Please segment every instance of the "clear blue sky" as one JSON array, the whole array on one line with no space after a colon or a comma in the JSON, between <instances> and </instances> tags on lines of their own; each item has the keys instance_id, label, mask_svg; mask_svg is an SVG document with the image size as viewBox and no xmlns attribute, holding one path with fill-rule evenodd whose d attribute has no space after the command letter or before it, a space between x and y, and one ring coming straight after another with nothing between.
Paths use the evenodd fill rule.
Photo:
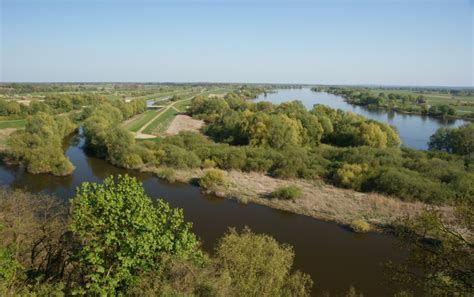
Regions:
<instances>
[{"instance_id":1,"label":"clear blue sky","mask_svg":"<svg viewBox=\"0 0 474 297\"><path fill-rule=\"evenodd\" d=\"M392 0L352 1L348 0L318 1L145 1L69 0L45 1L1 0L1 82L98 81L255 82L300 83L473 86L473 0Z\"/></svg>"}]
</instances>

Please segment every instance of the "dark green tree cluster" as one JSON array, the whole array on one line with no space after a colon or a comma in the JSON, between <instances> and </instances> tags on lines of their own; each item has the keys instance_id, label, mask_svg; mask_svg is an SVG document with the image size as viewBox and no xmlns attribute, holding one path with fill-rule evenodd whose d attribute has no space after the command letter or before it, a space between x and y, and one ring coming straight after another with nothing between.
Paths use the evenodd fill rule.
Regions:
<instances>
[{"instance_id":1,"label":"dark green tree cluster","mask_svg":"<svg viewBox=\"0 0 474 297\"><path fill-rule=\"evenodd\" d=\"M458 128L441 128L437 130L435 134L430 137L429 148L432 150L438 150L461 155L465 155L469 157L474 153L474 126L473 122L462 126Z\"/></svg>"},{"instance_id":2,"label":"dark green tree cluster","mask_svg":"<svg viewBox=\"0 0 474 297\"><path fill-rule=\"evenodd\" d=\"M210 98L200 97L195 99L190 109L192 115L205 120L207 124L206 132L217 141L238 145L248 145L258 147L268 147L280 150L293 146L314 147L319 145L321 141L341 146L351 146L364 145L381 148L399 146L400 141L396 132L388 125L379 123L351 113L346 113L340 110L334 110L321 105L317 105L309 112L300 101L287 102L276 106L268 102L254 103L241 99L231 94L223 98Z\"/></svg>"},{"instance_id":3,"label":"dark green tree cluster","mask_svg":"<svg viewBox=\"0 0 474 297\"><path fill-rule=\"evenodd\" d=\"M58 116L55 118L49 114L40 112L28 118L24 130L18 130L11 135L8 140L9 149L8 156L11 160L24 166L29 173L49 173L60 176L69 174L75 169L69 160L65 157L62 142L65 137L70 134L76 129L76 125L66 116Z\"/></svg>"},{"instance_id":4,"label":"dark green tree cluster","mask_svg":"<svg viewBox=\"0 0 474 297\"><path fill-rule=\"evenodd\" d=\"M108 160L115 165L127 168L137 168L143 164L141 157L137 154L135 140L132 134L128 131L120 126L120 124L126 115L134 115L124 112L125 109L120 109L108 103L105 103L98 106L93 110L84 122L83 127L84 134L86 141L86 148L97 156Z\"/></svg>"},{"instance_id":5,"label":"dark green tree cluster","mask_svg":"<svg viewBox=\"0 0 474 297\"><path fill-rule=\"evenodd\" d=\"M191 224L184 221L182 210L172 208L159 198L154 204L145 193L140 183L128 176L106 178L102 184L83 183L70 203L70 212L58 199L0 189L0 283L0 296L62 296L69 295L106 296L245 296L253 295L268 296L309 296L312 282L308 275L291 271L294 253L291 247L279 244L272 238L266 235L257 235L246 229L240 234L233 230L229 231L219 242L214 256L209 256L200 249L198 240L191 230Z\"/></svg>"}]
</instances>

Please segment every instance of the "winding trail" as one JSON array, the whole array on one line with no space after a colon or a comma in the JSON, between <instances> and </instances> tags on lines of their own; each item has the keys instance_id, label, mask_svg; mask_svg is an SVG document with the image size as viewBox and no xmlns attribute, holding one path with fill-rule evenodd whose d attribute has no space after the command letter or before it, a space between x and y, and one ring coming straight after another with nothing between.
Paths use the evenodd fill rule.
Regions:
<instances>
[{"instance_id":1,"label":"winding trail","mask_svg":"<svg viewBox=\"0 0 474 297\"><path fill-rule=\"evenodd\" d=\"M176 111L180 112L179 111L174 105L178 103L187 101L191 100L196 96L201 94L205 91L201 91L200 93L184 99L172 102L164 107L160 112L147 123L140 128L135 134L135 138L140 139L145 139L154 138L157 136L153 135L144 133L142 132L153 122L168 110L173 107Z\"/></svg>"}]
</instances>

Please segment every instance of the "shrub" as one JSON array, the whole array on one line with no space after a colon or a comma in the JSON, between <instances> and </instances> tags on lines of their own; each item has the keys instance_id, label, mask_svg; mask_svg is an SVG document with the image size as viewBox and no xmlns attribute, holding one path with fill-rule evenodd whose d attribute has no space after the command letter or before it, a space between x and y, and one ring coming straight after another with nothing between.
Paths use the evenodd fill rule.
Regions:
<instances>
[{"instance_id":1,"label":"shrub","mask_svg":"<svg viewBox=\"0 0 474 297\"><path fill-rule=\"evenodd\" d=\"M292 185L288 186L283 186L278 188L269 195L273 198L289 200L294 200L301 197L302 196L302 192L301 188L295 185Z\"/></svg>"},{"instance_id":2,"label":"shrub","mask_svg":"<svg viewBox=\"0 0 474 297\"><path fill-rule=\"evenodd\" d=\"M453 199L454 198L454 194L448 187L444 186L440 182L436 182L427 178L416 172L402 168L382 168L369 175L371 175L362 185L362 191L375 191L386 194L396 196L403 200L408 201L420 200L421 201L431 203L443 203Z\"/></svg>"},{"instance_id":3,"label":"shrub","mask_svg":"<svg viewBox=\"0 0 474 297\"><path fill-rule=\"evenodd\" d=\"M164 180L170 183L174 183L176 181L175 170L171 168L163 168L156 173L159 178Z\"/></svg>"},{"instance_id":4,"label":"shrub","mask_svg":"<svg viewBox=\"0 0 474 297\"><path fill-rule=\"evenodd\" d=\"M226 186L228 182L224 171L217 169L208 169L204 174L199 181L199 184L205 191L210 192L215 192L219 187Z\"/></svg>"},{"instance_id":5,"label":"shrub","mask_svg":"<svg viewBox=\"0 0 474 297\"><path fill-rule=\"evenodd\" d=\"M364 175L368 170L368 164L344 164L341 168L337 169L336 174L336 179L338 183L345 187L354 189L359 190L364 179Z\"/></svg>"},{"instance_id":6,"label":"shrub","mask_svg":"<svg viewBox=\"0 0 474 297\"><path fill-rule=\"evenodd\" d=\"M212 160L208 159L207 159L203 161L201 165L202 168L214 168L216 166L216 162Z\"/></svg>"},{"instance_id":7,"label":"shrub","mask_svg":"<svg viewBox=\"0 0 474 297\"><path fill-rule=\"evenodd\" d=\"M355 232L360 233L365 233L369 232L371 228L369 223L364 220L360 219L356 220L354 220L350 225L351 229Z\"/></svg>"},{"instance_id":8,"label":"shrub","mask_svg":"<svg viewBox=\"0 0 474 297\"><path fill-rule=\"evenodd\" d=\"M216 251L217 260L221 264L223 271L230 275L231 286L238 292L237 296L309 296L312 281L309 276L297 271L292 273L292 268L294 253L292 247L284 244L280 245L274 238L264 234L260 235L252 233L247 227L240 234L233 229L229 230L219 242Z\"/></svg>"}]
</instances>

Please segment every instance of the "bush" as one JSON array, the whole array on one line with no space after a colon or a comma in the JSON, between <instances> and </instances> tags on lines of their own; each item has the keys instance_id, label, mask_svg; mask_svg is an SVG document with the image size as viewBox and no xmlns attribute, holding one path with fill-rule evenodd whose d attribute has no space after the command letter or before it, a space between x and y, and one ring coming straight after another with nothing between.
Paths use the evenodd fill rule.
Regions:
<instances>
[{"instance_id":1,"label":"bush","mask_svg":"<svg viewBox=\"0 0 474 297\"><path fill-rule=\"evenodd\" d=\"M273 192L271 193L271 197L273 198L289 200L294 200L301 197L303 193L302 192L301 188L295 185L292 185L288 186L283 186L278 188Z\"/></svg>"},{"instance_id":2,"label":"bush","mask_svg":"<svg viewBox=\"0 0 474 297\"><path fill-rule=\"evenodd\" d=\"M170 183L174 183L176 181L175 170L171 168L163 168L156 173L159 178L164 180Z\"/></svg>"},{"instance_id":3,"label":"bush","mask_svg":"<svg viewBox=\"0 0 474 297\"><path fill-rule=\"evenodd\" d=\"M368 170L368 164L344 164L341 168L337 169L336 174L336 179L339 184L345 187L360 190L361 185L364 180L364 176Z\"/></svg>"},{"instance_id":4,"label":"bush","mask_svg":"<svg viewBox=\"0 0 474 297\"><path fill-rule=\"evenodd\" d=\"M360 233L366 233L370 231L371 229L370 224L364 220L360 219L358 220L354 220L350 225L351 229L355 232Z\"/></svg>"},{"instance_id":5,"label":"bush","mask_svg":"<svg viewBox=\"0 0 474 297\"><path fill-rule=\"evenodd\" d=\"M219 242L216 251L217 260L221 264L223 271L227 273L230 277L231 285L236 291L238 296L309 296L312 281L309 276L297 271L292 273L294 253L292 247L284 244L280 245L274 238L264 234L260 235L252 233L247 227L240 234L233 229L229 230Z\"/></svg>"},{"instance_id":6,"label":"bush","mask_svg":"<svg viewBox=\"0 0 474 297\"><path fill-rule=\"evenodd\" d=\"M370 174L371 175L362 185L362 191L375 191L386 194L396 196L405 201L412 201L417 200L430 203L444 203L448 201L453 201L455 197L454 193L447 187L440 183L427 178L416 172L402 168L380 168L380 169Z\"/></svg>"},{"instance_id":7,"label":"bush","mask_svg":"<svg viewBox=\"0 0 474 297\"><path fill-rule=\"evenodd\" d=\"M224 171L217 169L208 169L204 174L199 181L199 184L205 191L210 192L215 192L219 187L226 186L228 182Z\"/></svg>"},{"instance_id":8,"label":"bush","mask_svg":"<svg viewBox=\"0 0 474 297\"><path fill-rule=\"evenodd\" d=\"M208 159L207 159L203 161L201 165L202 168L214 168L216 166L216 162L212 160Z\"/></svg>"}]
</instances>

